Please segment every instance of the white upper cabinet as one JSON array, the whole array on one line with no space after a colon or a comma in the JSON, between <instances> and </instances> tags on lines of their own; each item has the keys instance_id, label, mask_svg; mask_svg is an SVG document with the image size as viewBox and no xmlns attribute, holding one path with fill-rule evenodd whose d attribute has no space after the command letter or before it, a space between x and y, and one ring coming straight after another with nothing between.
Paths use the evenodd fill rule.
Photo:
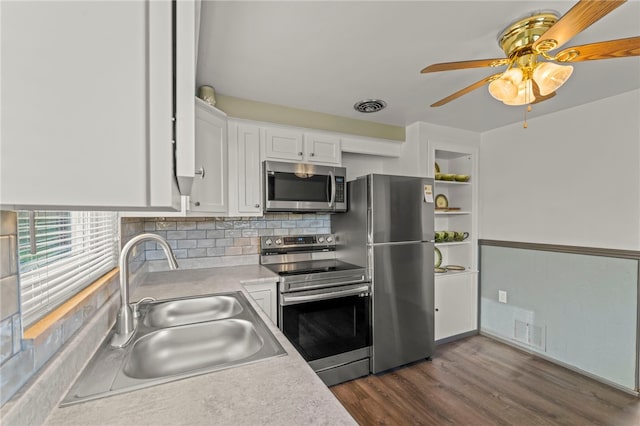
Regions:
<instances>
[{"instance_id":1,"label":"white upper cabinet","mask_svg":"<svg viewBox=\"0 0 640 426\"><path fill-rule=\"evenodd\" d=\"M315 133L307 133L304 135L305 157L305 162L309 162L336 165L341 164L341 149L340 138L334 135Z\"/></svg>"},{"instance_id":2,"label":"white upper cabinet","mask_svg":"<svg viewBox=\"0 0 640 426\"><path fill-rule=\"evenodd\" d=\"M194 38L177 37L189 29L194 32L195 19L178 19L175 34L172 30L172 1L155 1L115 2L2 2L0 15L2 31L2 96L0 180L0 204L4 208L94 208L114 210L174 210L180 208L180 196L174 166L184 168L186 176L194 174L193 160L185 166L181 156L193 156L194 144L193 131L176 129L177 146L174 153L174 105L187 90L192 110L195 75L185 74L178 62L173 69L173 39L175 35L178 50L190 44L192 49L184 53L194 61ZM188 113L176 118L189 128ZM179 80L174 94L173 78L174 72Z\"/></svg>"},{"instance_id":3,"label":"white upper cabinet","mask_svg":"<svg viewBox=\"0 0 640 426\"><path fill-rule=\"evenodd\" d=\"M229 163L229 216L262 216L262 195L260 151L260 127L240 122L229 122L228 130L229 134L229 149L228 153Z\"/></svg>"},{"instance_id":4,"label":"white upper cabinet","mask_svg":"<svg viewBox=\"0 0 640 426\"><path fill-rule=\"evenodd\" d=\"M199 174L195 179L189 200L189 210L193 213L201 212L226 214L227 210L227 122L225 114L199 99L196 99L196 111L195 134L196 139L195 154L196 168Z\"/></svg>"},{"instance_id":5,"label":"white upper cabinet","mask_svg":"<svg viewBox=\"0 0 640 426\"><path fill-rule=\"evenodd\" d=\"M317 133L305 133L301 130L280 128L276 127L266 127L264 131L263 160L312 163L334 165L339 165L341 160L340 137L331 134Z\"/></svg>"}]
</instances>

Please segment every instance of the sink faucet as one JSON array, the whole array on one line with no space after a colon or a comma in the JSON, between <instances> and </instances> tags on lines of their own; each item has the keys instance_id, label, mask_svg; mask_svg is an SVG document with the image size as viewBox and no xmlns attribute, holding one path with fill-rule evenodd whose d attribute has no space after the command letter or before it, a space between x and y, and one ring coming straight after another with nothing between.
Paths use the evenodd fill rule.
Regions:
<instances>
[{"instance_id":1,"label":"sink faucet","mask_svg":"<svg viewBox=\"0 0 640 426\"><path fill-rule=\"evenodd\" d=\"M110 343L111 346L121 348L127 345L135 333L137 320L134 316L131 308L129 304L129 287L128 264L128 259L131 249L140 242L145 241L154 241L161 246L167 258L170 269L174 270L178 268L178 264L171 248L165 239L155 234L144 233L136 236L129 240L122 249L119 259L120 277L120 287L121 305L119 310L114 334Z\"/></svg>"}]
</instances>

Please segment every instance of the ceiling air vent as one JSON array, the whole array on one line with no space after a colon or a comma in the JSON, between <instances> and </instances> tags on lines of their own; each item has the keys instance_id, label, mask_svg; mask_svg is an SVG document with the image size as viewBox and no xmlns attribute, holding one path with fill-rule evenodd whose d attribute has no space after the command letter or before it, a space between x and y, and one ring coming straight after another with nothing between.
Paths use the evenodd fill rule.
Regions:
<instances>
[{"instance_id":1,"label":"ceiling air vent","mask_svg":"<svg viewBox=\"0 0 640 426\"><path fill-rule=\"evenodd\" d=\"M358 102L354 105L354 109L360 112L365 113L373 113L381 110L386 107L386 102L381 100L373 99L368 99L366 100L362 100Z\"/></svg>"}]
</instances>

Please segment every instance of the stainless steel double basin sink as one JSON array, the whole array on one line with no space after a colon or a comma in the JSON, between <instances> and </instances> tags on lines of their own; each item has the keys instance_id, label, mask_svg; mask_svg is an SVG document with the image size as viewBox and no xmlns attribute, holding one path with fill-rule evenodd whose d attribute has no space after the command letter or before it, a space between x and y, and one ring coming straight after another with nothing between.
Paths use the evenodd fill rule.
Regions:
<instances>
[{"instance_id":1,"label":"stainless steel double basin sink","mask_svg":"<svg viewBox=\"0 0 640 426\"><path fill-rule=\"evenodd\" d=\"M135 334L131 343L126 348L113 348L109 344L111 334L104 341L63 400L61 406L104 397L201 374L254 362L287 354L241 292L233 292L211 295L176 299L149 303L141 306Z\"/></svg>"}]
</instances>

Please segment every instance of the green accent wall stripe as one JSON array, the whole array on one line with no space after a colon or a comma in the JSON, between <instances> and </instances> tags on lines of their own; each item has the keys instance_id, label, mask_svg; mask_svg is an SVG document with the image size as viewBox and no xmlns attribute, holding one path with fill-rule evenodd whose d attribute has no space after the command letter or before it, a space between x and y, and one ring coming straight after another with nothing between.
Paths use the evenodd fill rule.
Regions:
<instances>
[{"instance_id":1,"label":"green accent wall stripe","mask_svg":"<svg viewBox=\"0 0 640 426\"><path fill-rule=\"evenodd\" d=\"M384 124L363 120L349 118L306 110L298 109L272 104L216 94L216 107L232 117L279 124L322 130L331 131L362 136L393 140L401 142L405 141L405 127Z\"/></svg>"}]
</instances>

